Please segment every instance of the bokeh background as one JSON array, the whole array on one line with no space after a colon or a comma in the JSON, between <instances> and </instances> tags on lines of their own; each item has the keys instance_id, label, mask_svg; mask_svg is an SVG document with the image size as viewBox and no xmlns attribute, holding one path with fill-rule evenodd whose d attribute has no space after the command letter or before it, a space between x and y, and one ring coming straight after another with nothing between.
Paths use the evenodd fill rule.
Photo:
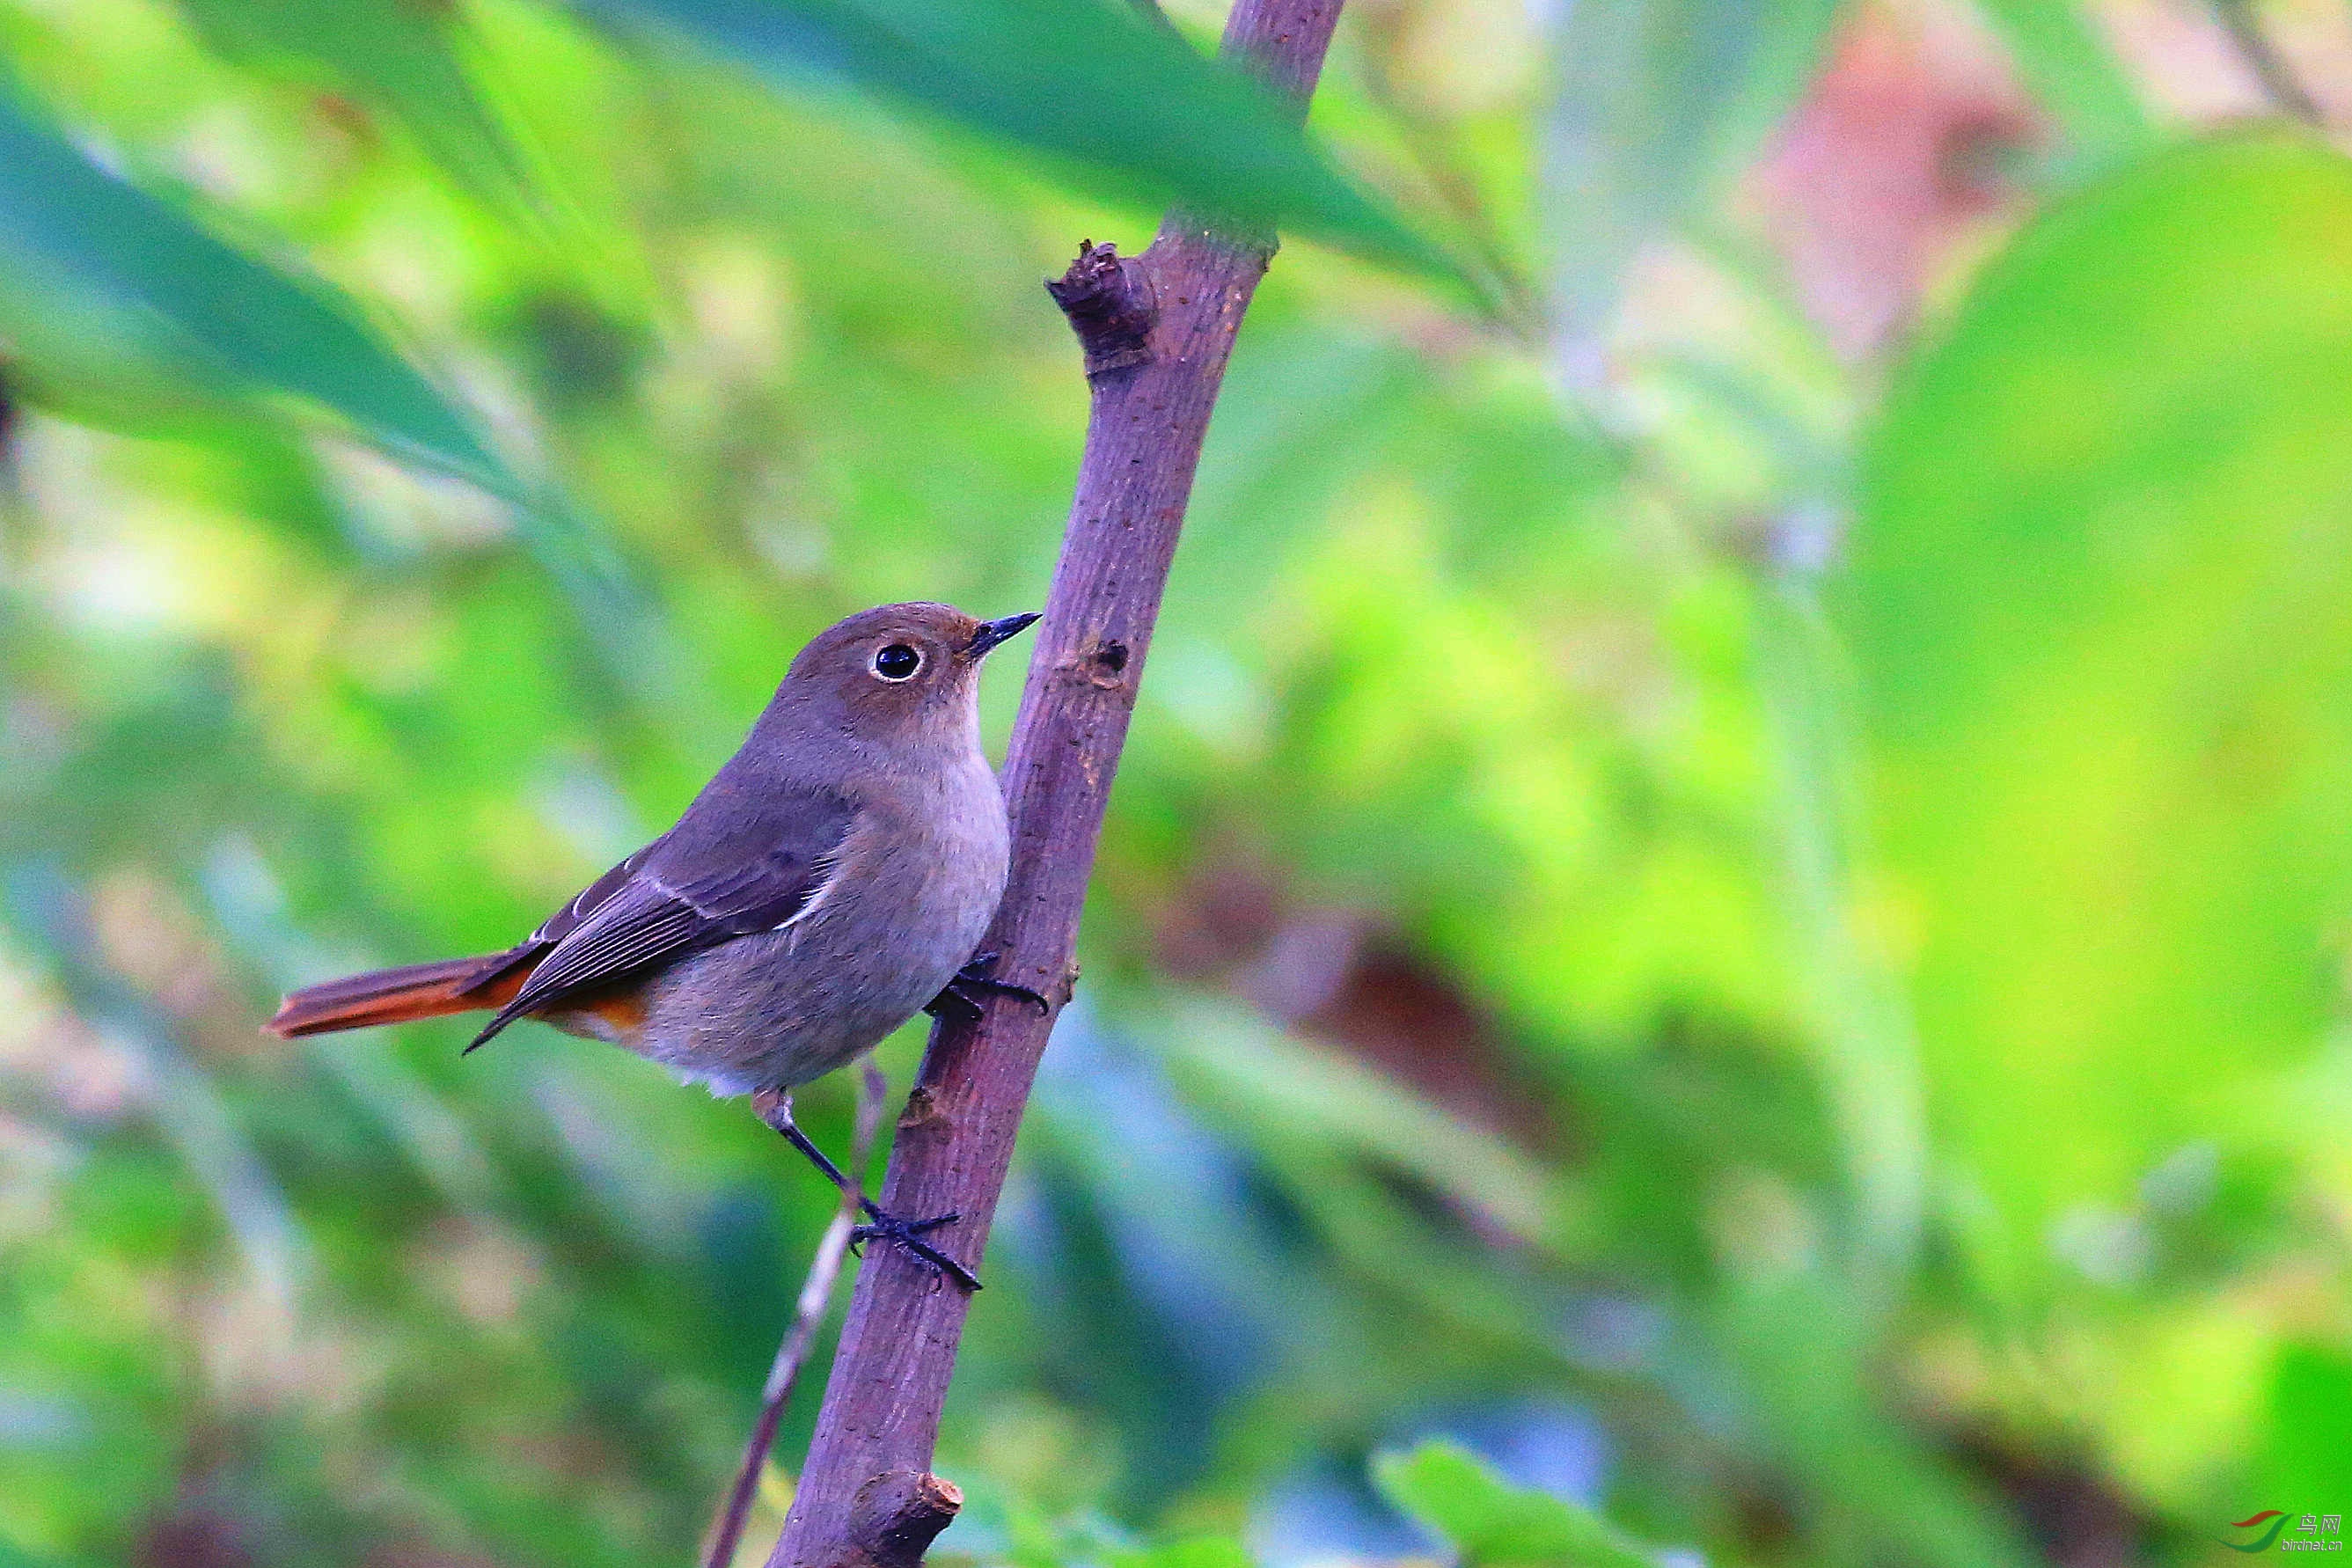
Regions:
<instances>
[{"instance_id":1,"label":"bokeh background","mask_svg":"<svg viewBox=\"0 0 2352 1568\"><path fill-rule=\"evenodd\" d=\"M687 1562L728 1476L830 1195L755 1120L619 1053L529 1027L462 1061L460 1022L284 1044L256 1031L281 988L349 968L500 946L671 818L735 742L803 638L855 607L925 596L996 616L1042 603L1083 430L1077 352L1040 287L1085 237L1139 248L1171 190L1294 219L1220 405L1094 882L1080 994L1048 1054L969 1335L939 1465L972 1500L940 1554L1029 1565L1396 1561L1989 1565L2218 1562L2238 1519L2352 1512L2352 13L2332 0L1354 0L1314 110L1322 163L1096 1L0 0L0 1563L412 1567ZM765 1552L816 1401L793 1409L746 1552ZM803 1096L819 1138L847 1142L847 1081ZM985 694L993 748L1017 700L1017 657ZM1171 17L1204 46L1221 19L1206 0ZM908 1029L882 1053L902 1088L921 1043Z\"/></svg>"}]
</instances>

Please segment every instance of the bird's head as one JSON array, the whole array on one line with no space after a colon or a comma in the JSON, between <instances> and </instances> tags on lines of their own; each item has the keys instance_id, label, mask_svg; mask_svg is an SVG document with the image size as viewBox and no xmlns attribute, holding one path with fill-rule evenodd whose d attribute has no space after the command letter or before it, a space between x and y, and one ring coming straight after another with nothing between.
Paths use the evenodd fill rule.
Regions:
<instances>
[{"instance_id":1,"label":"bird's head","mask_svg":"<svg viewBox=\"0 0 2352 1568\"><path fill-rule=\"evenodd\" d=\"M977 674L988 653L1039 619L1034 612L983 622L947 605L919 602L886 605L850 616L818 635L794 658L778 694L780 700L819 714L854 735L882 743L898 743L945 728L950 733L971 731L976 723Z\"/></svg>"}]
</instances>

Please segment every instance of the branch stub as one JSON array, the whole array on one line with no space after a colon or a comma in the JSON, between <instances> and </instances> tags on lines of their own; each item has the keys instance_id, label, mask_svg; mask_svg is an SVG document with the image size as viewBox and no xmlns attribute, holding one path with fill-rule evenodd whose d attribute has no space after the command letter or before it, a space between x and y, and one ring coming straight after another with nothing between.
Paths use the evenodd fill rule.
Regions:
<instances>
[{"instance_id":1,"label":"branch stub","mask_svg":"<svg viewBox=\"0 0 2352 1568\"><path fill-rule=\"evenodd\" d=\"M955 1519L964 1498L956 1484L926 1471L891 1470L873 1477L858 1489L851 1507L847 1552L840 1568L917 1568L933 1541Z\"/></svg>"},{"instance_id":2,"label":"branch stub","mask_svg":"<svg viewBox=\"0 0 2352 1568\"><path fill-rule=\"evenodd\" d=\"M1148 271L1139 258L1122 258L1111 243L1097 247L1087 239L1063 278L1046 281L1046 289L1066 318L1085 350L1085 372L1090 380L1107 373L1143 363L1152 358L1149 339L1158 313Z\"/></svg>"}]
</instances>

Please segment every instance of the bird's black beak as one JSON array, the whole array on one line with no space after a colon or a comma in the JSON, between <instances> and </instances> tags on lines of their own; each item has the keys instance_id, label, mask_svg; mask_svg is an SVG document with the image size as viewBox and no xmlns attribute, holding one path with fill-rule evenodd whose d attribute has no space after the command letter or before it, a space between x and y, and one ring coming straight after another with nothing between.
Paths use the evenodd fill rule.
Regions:
<instances>
[{"instance_id":1,"label":"bird's black beak","mask_svg":"<svg viewBox=\"0 0 2352 1568\"><path fill-rule=\"evenodd\" d=\"M961 656L967 661L977 662L996 647L1022 632L1040 618L1039 613L1024 613L981 624Z\"/></svg>"}]
</instances>

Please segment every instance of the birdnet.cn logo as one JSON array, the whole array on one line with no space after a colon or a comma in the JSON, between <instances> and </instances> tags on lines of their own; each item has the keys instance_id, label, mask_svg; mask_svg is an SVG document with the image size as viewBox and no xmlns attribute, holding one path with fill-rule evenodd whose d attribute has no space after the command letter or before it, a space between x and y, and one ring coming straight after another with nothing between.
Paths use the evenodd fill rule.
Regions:
<instances>
[{"instance_id":1,"label":"birdnet.cn logo","mask_svg":"<svg viewBox=\"0 0 2352 1568\"><path fill-rule=\"evenodd\" d=\"M2240 1540L2220 1542L2241 1553L2255 1553L2271 1550L2309 1552L2342 1552L2342 1514L2305 1513L2295 1517L2279 1510L2266 1510L2230 1525L2232 1531L2252 1533Z\"/></svg>"}]
</instances>

